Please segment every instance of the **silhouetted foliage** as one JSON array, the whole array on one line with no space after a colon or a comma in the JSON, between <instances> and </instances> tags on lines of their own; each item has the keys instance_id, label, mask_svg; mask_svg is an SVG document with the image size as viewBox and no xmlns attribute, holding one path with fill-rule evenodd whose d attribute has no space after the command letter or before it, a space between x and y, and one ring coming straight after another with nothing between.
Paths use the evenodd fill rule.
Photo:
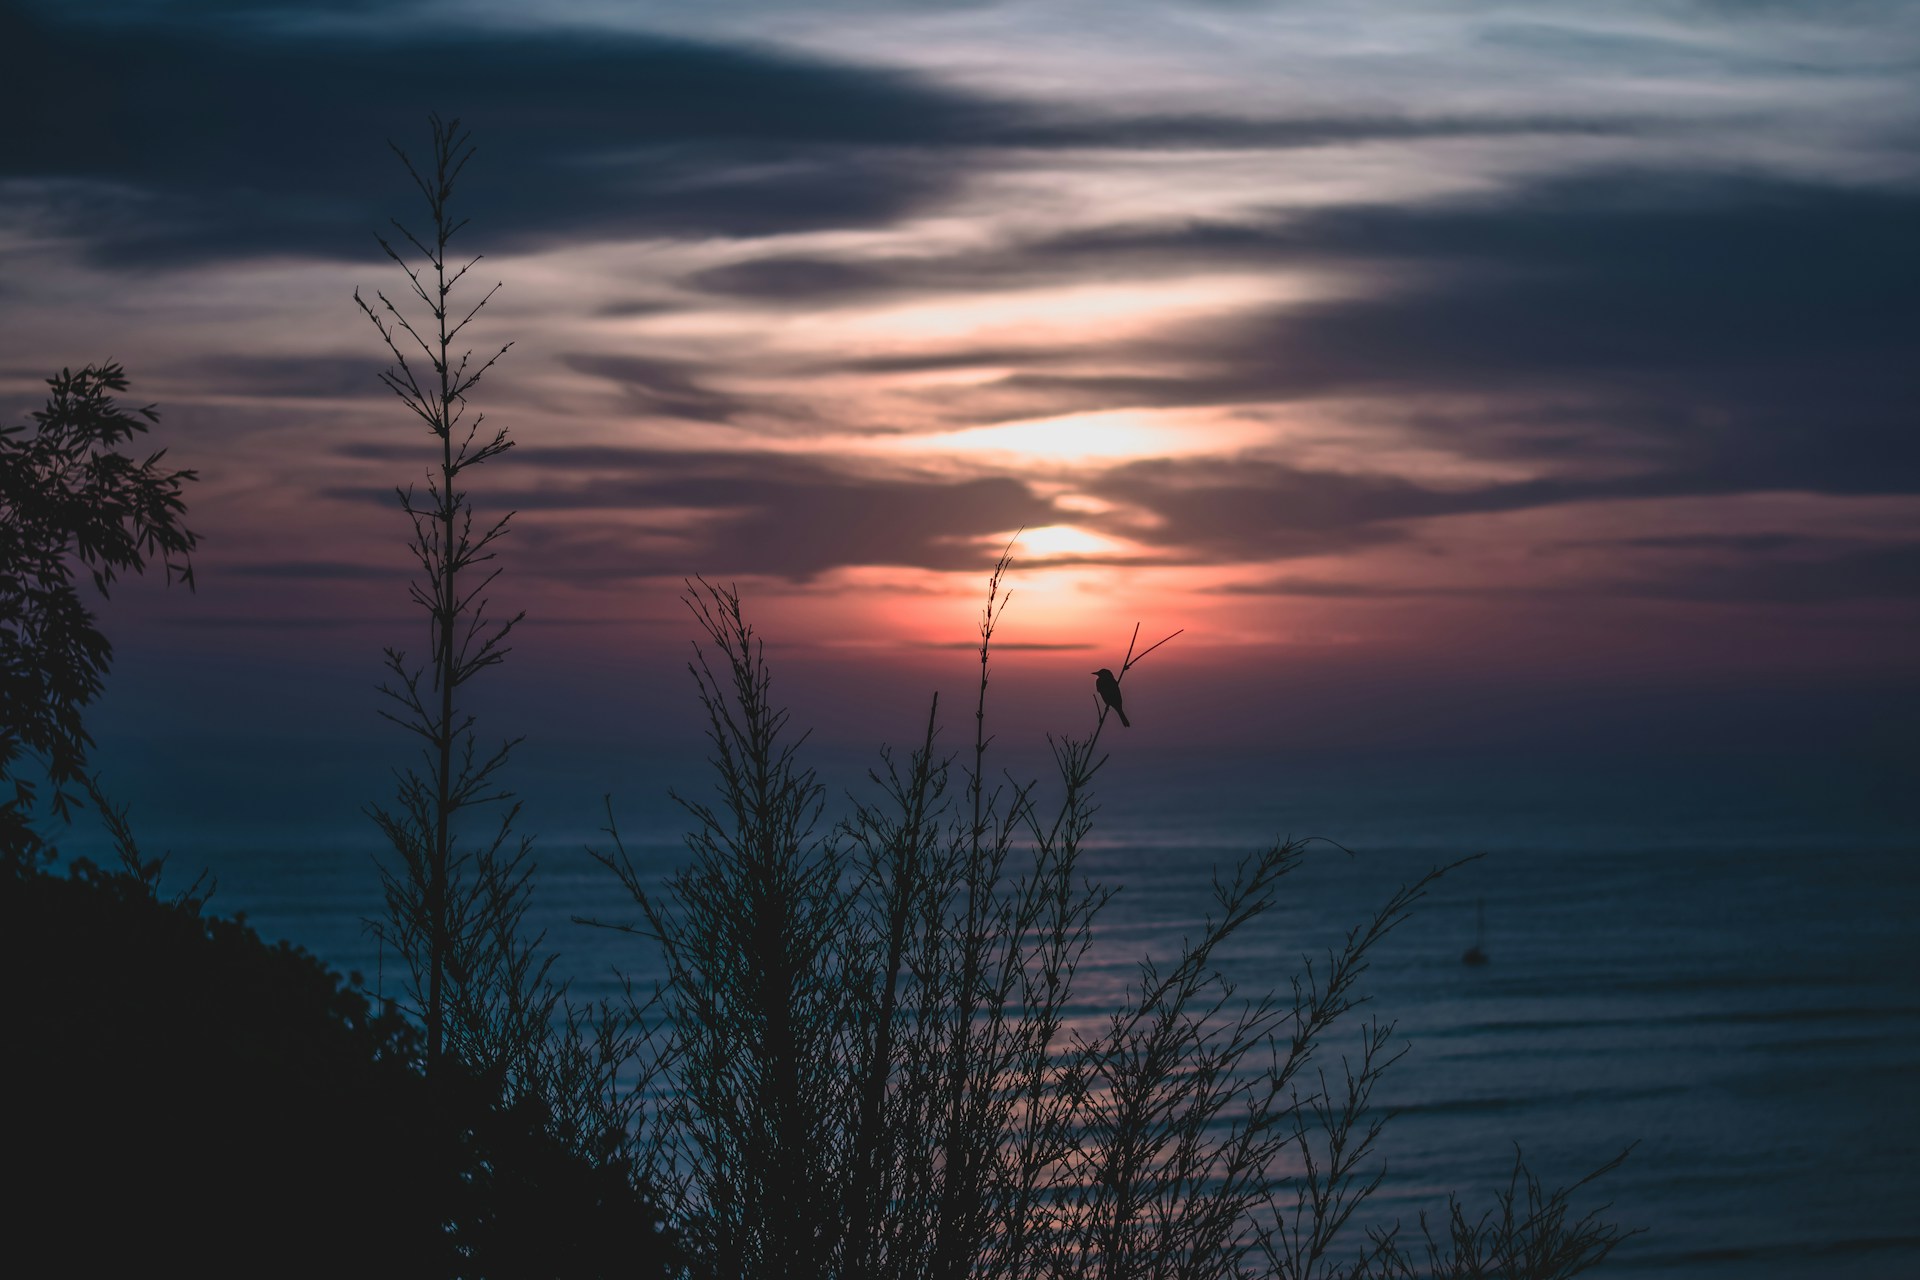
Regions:
<instances>
[{"instance_id":1,"label":"silhouetted foliage","mask_svg":"<svg viewBox=\"0 0 1920 1280\"><path fill-rule=\"evenodd\" d=\"M90 741L82 713L102 688L113 651L75 584L76 569L84 571L104 599L121 572L139 573L157 559L166 580L192 584L191 552L198 538L184 523L183 485L197 473L163 467L164 449L137 460L120 450L159 418L153 407L124 411L110 393L125 391L128 382L119 364L107 363L49 378L50 397L28 424L0 427L0 856L16 861L52 853L30 824L36 801L34 781L21 773L28 757L38 765L50 787L49 806L55 817L68 818L84 779Z\"/></svg>"},{"instance_id":2,"label":"silhouetted foliage","mask_svg":"<svg viewBox=\"0 0 1920 1280\"><path fill-rule=\"evenodd\" d=\"M1572 1194L1625 1162L1631 1147L1570 1186L1548 1192L1527 1166L1518 1148L1507 1188L1497 1194L1495 1207L1472 1219L1456 1198L1450 1196L1445 1234L1437 1237L1425 1213L1420 1217L1421 1243L1411 1250L1401 1244L1397 1231L1375 1235L1376 1250L1354 1280L1503 1280L1507 1277L1524 1277L1528 1280L1565 1280L1600 1263L1629 1234L1600 1220L1607 1205L1570 1222Z\"/></svg>"},{"instance_id":3,"label":"silhouetted foliage","mask_svg":"<svg viewBox=\"0 0 1920 1280\"><path fill-rule=\"evenodd\" d=\"M638 923L612 925L660 947L666 977L631 1013L647 1039L638 1088L649 1104L640 1152L678 1227L713 1274L731 1277L1348 1277L1399 1275L1412 1266L1390 1233L1347 1246L1347 1226L1381 1180L1369 1167L1384 1118L1371 1104L1374 1087L1396 1060L1390 1023L1363 1022L1351 1053L1329 1072L1320 1047L1364 1000L1357 987L1372 954L1446 868L1403 886L1292 983L1291 994L1240 994L1218 966L1222 948L1270 908L1279 884L1307 856L1304 841L1278 841L1214 880L1215 906L1170 964L1147 960L1118 1008L1100 1014L1074 995L1074 978L1109 894L1081 872L1109 698L1088 737L1050 739L1059 789L1044 813L1037 783L991 782L986 711L991 640L1003 608L1001 559L980 624L981 675L963 791L950 795L951 761L937 755L937 696L919 745L872 775L881 795L834 828L822 824L822 790L774 697L761 643L733 591L699 582L688 599L703 635L691 667L707 717L718 802L679 799L694 820L690 864L656 887L619 842L603 858L641 910ZM1521 1166L1533 1205L1473 1225L1456 1206L1452 1235L1432 1247L1435 1273L1549 1280L1596 1264L1623 1234L1591 1217L1568 1224L1565 1192L1544 1197Z\"/></svg>"}]
</instances>

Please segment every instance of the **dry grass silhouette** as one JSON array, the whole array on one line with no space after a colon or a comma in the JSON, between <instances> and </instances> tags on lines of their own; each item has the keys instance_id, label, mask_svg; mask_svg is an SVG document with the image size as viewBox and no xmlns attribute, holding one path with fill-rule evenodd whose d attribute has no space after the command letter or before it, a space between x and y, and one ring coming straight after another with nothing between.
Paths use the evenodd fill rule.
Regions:
<instances>
[{"instance_id":1,"label":"dry grass silhouette","mask_svg":"<svg viewBox=\"0 0 1920 1280\"><path fill-rule=\"evenodd\" d=\"M761 643L735 591L696 581L686 597L702 634L691 669L706 713L717 799L679 798L693 821L690 864L656 887L619 841L601 854L640 912L619 928L660 951L667 976L631 1010L644 1047L639 1061L643 1166L705 1270L717 1276L1006 1277L1234 1277L1566 1276L1598 1263L1625 1235L1592 1216L1569 1221L1567 1192L1545 1193L1523 1166L1497 1212L1476 1220L1455 1204L1445 1232L1425 1235L1417 1258L1394 1232L1361 1237L1349 1224L1382 1178L1371 1157L1386 1118L1371 1104L1375 1086L1397 1059L1390 1024L1356 1015L1369 958L1447 867L1400 888L1282 991L1240 993L1218 968L1220 948L1258 921L1307 852L1304 841L1277 841L1214 879L1214 908L1176 957L1145 961L1120 1007L1090 1017L1074 988L1108 892L1085 879L1081 859L1093 822L1104 708L1087 736L1050 739L1055 775L1045 807L1037 783L992 782L987 707L993 636L1004 609L1005 556L993 572L979 630L981 669L968 762L959 769L937 749L938 698L916 748L884 757L872 776L879 794L837 825L824 822L823 791L775 694ZM1357 1035L1357 1050L1330 1060L1327 1042L1340 1029Z\"/></svg>"}]
</instances>

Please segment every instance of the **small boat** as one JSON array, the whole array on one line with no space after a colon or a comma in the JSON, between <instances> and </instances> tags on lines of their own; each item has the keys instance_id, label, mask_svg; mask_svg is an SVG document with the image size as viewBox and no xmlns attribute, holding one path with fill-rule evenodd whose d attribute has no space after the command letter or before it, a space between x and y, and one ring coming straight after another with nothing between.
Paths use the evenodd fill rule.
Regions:
<instances>
[{"instance_id":1,"label":"small boat","mask_svg":"<svg viewBox=\"0 0 1920 1280\"><path fill-rule=\"evenodd\" d=\"M1476 899L1476 915L1477 919L1476 938L1474 944L1464 952L1461 958L1463 963L1470 966L1486 965L1490 960L1484 948L1485 929L1484 899Z\"/></svg>"}]
</instances>

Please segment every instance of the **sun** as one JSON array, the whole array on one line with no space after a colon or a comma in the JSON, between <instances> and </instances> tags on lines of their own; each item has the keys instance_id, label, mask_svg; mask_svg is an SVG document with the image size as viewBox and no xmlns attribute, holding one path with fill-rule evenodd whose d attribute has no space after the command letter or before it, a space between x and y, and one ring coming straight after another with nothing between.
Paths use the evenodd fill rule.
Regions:
<instances>
[{"instance_id":1,"label":"sun","mask_svg":"<svg viewBox=\"0 0 1920 1280\"><path fill-rule=\"evenodd\" d=\"M1126 553L1127 549L1122 543L1070 524L1056 524L1025 530L1014 541L1013 550L1016 557L1032 560L1084 556L1109 556Z\"/></svg>"}]
</instances>

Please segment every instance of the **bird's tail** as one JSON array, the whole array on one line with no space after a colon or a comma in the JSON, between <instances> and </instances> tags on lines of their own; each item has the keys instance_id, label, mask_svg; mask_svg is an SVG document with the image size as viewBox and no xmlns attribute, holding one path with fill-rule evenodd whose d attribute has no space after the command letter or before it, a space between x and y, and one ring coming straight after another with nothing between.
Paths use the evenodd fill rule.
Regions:
<instances>
[{"instance_id":1,"label":"bird's tail","mask_svg":"<svg viewBox=\"0 0 1920 1280\"><path fill-rule=\"evenodd\" d=\"M1130 722L1124 711L1117 706L1113 709L1124 727L1130 727Z\"/></svg>"}]
</instances>

